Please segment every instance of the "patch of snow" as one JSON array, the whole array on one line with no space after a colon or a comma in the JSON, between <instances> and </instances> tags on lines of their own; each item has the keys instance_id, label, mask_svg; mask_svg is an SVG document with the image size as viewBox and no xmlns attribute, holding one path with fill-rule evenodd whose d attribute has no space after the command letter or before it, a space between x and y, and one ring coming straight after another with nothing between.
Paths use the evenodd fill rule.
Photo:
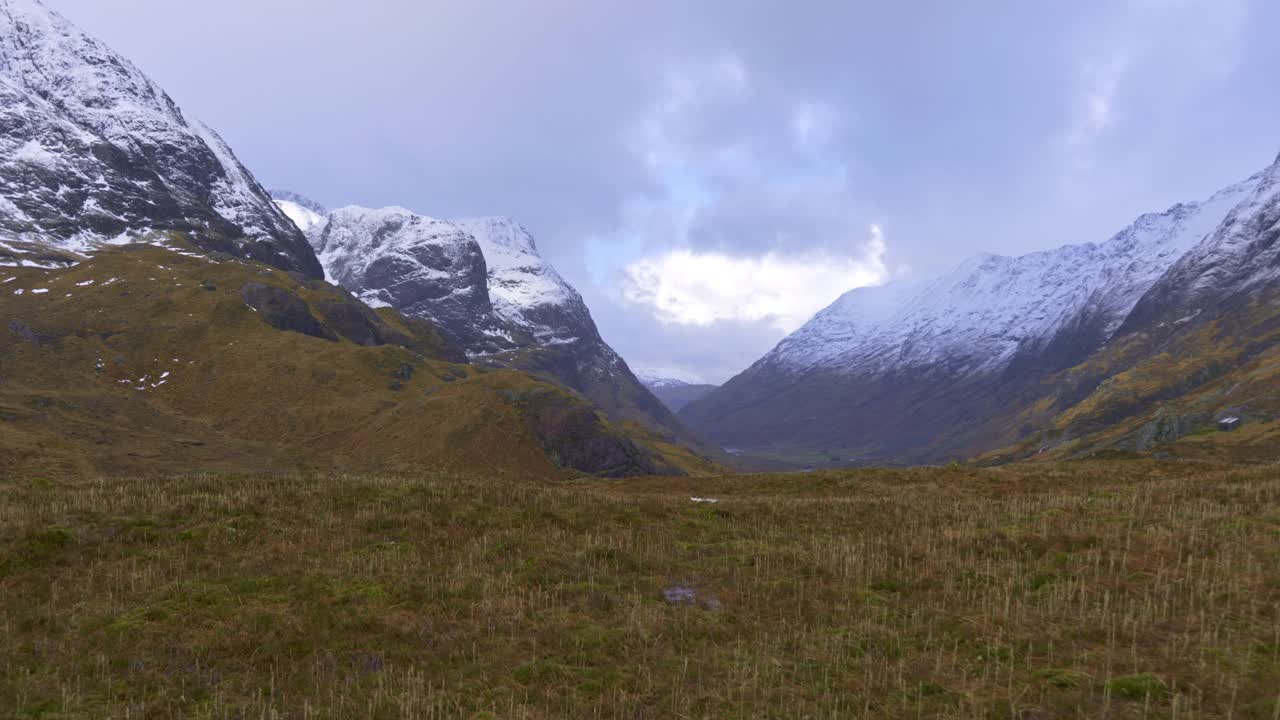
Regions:
<instances>
[{"instance_id":1,"label":"patch of snow","mask_svg":"<svg viewBox=\"0 0 1280 720\"><path fill-rule=\"evenodd\" d=\"M1195 312L1190 315L1174 320L1174 324L1184 324L1193 320L1201 314L1201 310L1197 309Z\"/></svg>"},{"instance_id":2,"label":"patch of snow","mask_svg":"<svg viewBox=\"0 0 1280 720\"><path fill-rule=\"evenodd\" d=\"M290 200L274 199L275 203L287 217L305 233L324 221L324 216L310 209Z\"/></svg>"},{"instance_id":3,"label":"patch of snow","mask_svg":"<svg viewBox=\"0 0 1280 720\"><path fill-rule=\"evenodd\" d=\"M51 168L56 167L58 163L58 157L45 148L39 141L32 139L23 144L14 154L11 161Z\"/></svg>"},{"instance_id":4,"label":"patch of snow","mask_svg":"<svg viewBox=\"0 0 1280 720\"><path fill-rule=\"evenodd\" d=\"M46 288L37 288L31 290L32 294L44 294L50 291Z\"/></svg>"}]
</instances>

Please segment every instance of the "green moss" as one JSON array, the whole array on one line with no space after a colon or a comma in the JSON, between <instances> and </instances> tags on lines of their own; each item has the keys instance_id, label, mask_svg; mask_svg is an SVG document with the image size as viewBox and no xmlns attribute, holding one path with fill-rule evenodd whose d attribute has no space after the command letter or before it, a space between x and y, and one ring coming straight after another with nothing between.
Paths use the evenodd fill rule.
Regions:
<instances>
[{"instance_id":1,"label":"green moss","mask_svg":"<svg viewBox=\"0 0 1280 720\"><path fill-rule=\"evenodd\" d=\"M1143 700L1148 698L1161 699L1167 695L1168 689L1164 682L1158 677L1149 673L1142 673L1117 677L1109 681L1106 686L1113 696L1133 700Z\"/></svg>"}]
</instances>

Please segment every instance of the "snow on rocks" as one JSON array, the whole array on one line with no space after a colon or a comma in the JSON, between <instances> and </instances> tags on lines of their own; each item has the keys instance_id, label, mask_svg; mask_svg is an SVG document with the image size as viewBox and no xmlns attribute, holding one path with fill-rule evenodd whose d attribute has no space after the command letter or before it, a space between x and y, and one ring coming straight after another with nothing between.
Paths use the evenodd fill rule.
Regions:
<instances>
[{"instance_id":1,"label":"snow on rocks","mask_svg":"<svg viewBox=\"0 0 1280 720\"><path fill-rule=\"evenodd\" d=\"M0 135L0 184L5 194L0 209L0 236L78 256L106 244L154 241L170 230L206 229L222 248L228 239L237 252L258 254L269 247L275 264L318 275L319 267L300 233L212 130L187 118L167 94L132 63L36 0L0 0L0 126L9 130ZM64 267L68 262L39 263Z\"/></svg>"},{"instance_id":2,"label":"snow on rocks","mask_svg":"<svg viewBox=\"0 0 1280 720\"><path fill-rule=\"evenodd\" d=\"M563 328L539 319L539 308L584 306L581 297L538 252L534 238L525 228L510 218L500 217L487 217L452 221L455 225L472 236L480 246L487 266L489 294L496 313L531 333L541 342L546 343L561 339L570 342L578 339Z\"/></svg>"}]
</instances>

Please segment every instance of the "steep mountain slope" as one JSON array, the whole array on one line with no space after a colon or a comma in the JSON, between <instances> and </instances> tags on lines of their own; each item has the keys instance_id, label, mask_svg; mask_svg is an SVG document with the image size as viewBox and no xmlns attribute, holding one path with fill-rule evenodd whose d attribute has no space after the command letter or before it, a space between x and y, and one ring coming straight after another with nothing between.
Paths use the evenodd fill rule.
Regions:
<instances>
[{"instance_id":1,"label":"steep mountain slope","mask_svg":"<svg viewBox=\"0 0 1280 720\"><path fill-rule=\"evenodd\" d=\"M109 248L70 268L54 270L25 267L0 271L0 476L223 471L417 471L434 468L527 477L561 477L566 469L610 476L681 471L657 450L642 447L575 395L524 373L471 367L432 327L388 310L372 311L338 287L259 264L142 244Z\"/></svg>"},{"instance_id":2,"label":"steep mountain slope","mask_svg":"<svg viewBox=\"0 0 1280 720\"><path fill-rule=\"evenodd\" d=\"M301 233L281 212L217 134L199 122L189 120L165 92L128 61L35 0L0 0L0 264L63 265L106 243L160 237L167 231L183 231L198 248L251 258L318 278L323 272Z\"/></svg>"},{"instance_id":3,"label":"steep mountain slope","mask_svg":"<svg viewBox=\"0 0 1280 720\"><path fill-rule=\"evenodd\" d=\"M1199 203L1179 204L1161 214L1145 215L1105 243L1074 246L1013 258L988 255L977 258L936 280L905 282L848 292L742 374L681 413L691 426L719 442L804 462L919 462L961 457L1012 441L1035 430L1045 418L1017 412L1042 398L1045 378L1080 363L1117 336L1133 309L1164 274L1265 182L1266 173L1260 173Z\"/></svg>"},{"instance_id":4,"label":"steep mountain slope","mask_svg":"<svg viewBox=\"0 0 1280 720\"><path fill-rule=\"evenodd\" d=\"M1041 403L1040 414L1051 416L1046 430L998 456L1076 457L1107 450L1198 456L1215 453L1229 459L1276 459L1280 454L1280 304L1280 161L1278 157L1249 194L1209 236L1178 260L1139 301L1109 346L1052 379L1053 392ZM1214 432L1216 420L1229 416L1243 420L1243 430L1227 434Z\"/></svg>"},{"instance_id":5,"label":"steep mountain slope","mask_svg":"<svg viewBox=\"0 0 1280 720\"><path fill-rule=\"evenodd\" d=\"M656 397L642 386L622 359L603 341L581 296L539 255L532 235L507 217L445 221L418 215L402 208L371 209L350 207L336 210L306 233L330 278L371 304L392 307L410 316L436 323L450 340L463 349L473 364L527 370L576 390L616 421L631 421L667 440L714 454L716 449L703 446Z\"/></svg>"},{"instance_id":6,"label":"steep mountain slope","mask_svg":"<svg viewBox=\"0 0 1280 720\"><path fill-rule=\"evenodd\" d=\"M714 385L688 381L668 376L660 372L643 370L637 370L636 375L643 385L647 388L673 412L677 413L692 402L705 396L718 387Z\"/></svg>"}]
</instances>

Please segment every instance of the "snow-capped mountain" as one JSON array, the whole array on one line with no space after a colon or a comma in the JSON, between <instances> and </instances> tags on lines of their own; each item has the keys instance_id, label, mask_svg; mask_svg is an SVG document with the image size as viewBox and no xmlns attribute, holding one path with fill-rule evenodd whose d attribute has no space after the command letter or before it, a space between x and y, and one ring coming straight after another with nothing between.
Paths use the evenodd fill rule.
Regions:
<instances>
[{"instance_id":1,"label":"snow-capped mountain","mask_svg":"<svg viewBox=\"0 0 1280 720\"><path fill-rule=\"evenodd\" d=\"M697 377L692 374L678 370L661 368L638 368L633 370L642 383L651 388L670 387L680 387L705 384Z\"/></svg>"},{"instance_id":2,"label":"snow-capped mountain","mask_svg":"<svg viewBox=\"0 0 1280 720\"><path fill-rule=\"evenodd\" d=\"M644 385L673 412L679 412L688 405L715 390L717 386L702 382L693 375L675 370L665 370L649 368L636 370L636 375Z\"/></svg>"},{"instance_id":3,"label":"snow-capped mountain","mask_svg":"<svg viewBox=\"0 0 1280 720\"><path fill-rule=\"evenodd\" d=\"M1277 218L1257 209L1275 206L1277 172L1274 167L1228 187L1202 202L1179 204L1162 213L1144 215L1109 240L1014 257L983 255L939 277L853 290L822 311L740 375L681 412L689 425L722 444L743 447L823 448L842 461L926 461L958 456L995 445L1033 427L1014 427L1016 411L1035 404L1048 377L1080 363L1134 327L1134 319L1150 307L1190 306L1197 287L1237 288L1277 274L1259 249ZM1226 258L1250 256L1238 263Z\"/></svg>"},{"instance_id":4,"label":"snow-capped mountain","mask_svg":"<svg viewBox=\"0 0 1280 720\"><path fill-rule=\"evenodd\" d=\"M477 241L454 223L418 215L403 208L368 209L352 206L336 210L309 228L307 235L324 269L327 279L350 290L372 307L393 307L406 314L433 322L470 356L481 356L516 348L520 345L511 328L497 316L489 296L485 258Z\"/></svg>"},{"instance_id":5,"label":"snow-capped mountain","mask_svg":"<svg viewBox=\"0 0 1280 720\"><path fill-rule=\"evenodd\" d=\"M272 189L270 194L276 205L304 234L313 227L323 221L328 212L323 206L301 195L289 191Z\"/></svg>"},{"instance_id":6,"label":"snow-capped mountain","mask_svg":"<svg viewBox=\"0 0 1280 720\"><path fill-rule=\"evenodd\" d=\"M187 117L168 95L134 65L36 0L0 0L0 187L0 262L53 264L66 263L104 243L155 239L169 230L183 232L200 248L227 252L316 276L322 271L304 238L214 131Z\"/></svg>"},{"instance_id":7,"label":"snow-capped mountain","mask_svg":"<svg viewBox=\"0 0 1280 720\"><path fill-rule=\"evenodd\" d=\"M1204 202L1180 204L1163 213L1145 215L1106 242L1070 246L1016 257L984 255L966 262L940 278L930 281L904 281L881 287L860 288L847 293L782 342L762 360L796 373L819 366L847 373L885 373L906 368L946 367L952 373L1001 371L1020 355L1037 355L1067 328L1090 327L1095 341L1106 341L1121 325L1129 313L1162 274L1224 220L1228 212L1253 192L1263 179L1261 173L1217 193Z\"/></svg>"},{"instance_id":8,"label":"snow-capped mountain","mask_svg":"<svg viewBox=\"0 0 1280 720\"><path fill-rule=\"evenodd\" d=\"M513 219L496 217L448 221L419 215L403 208L374 209L349 207L334 211L308 230L307 236L324 267L328 279L343 286L371 305L393 307L404 314L432 322L476 364L520 369L541 374L580 392L613 418L639 421L656 432L692 445L697 443L662 403L640 384L621 357L601 338L582 296L539 254L533 236Z\"/></svg>"}]
</instances>

